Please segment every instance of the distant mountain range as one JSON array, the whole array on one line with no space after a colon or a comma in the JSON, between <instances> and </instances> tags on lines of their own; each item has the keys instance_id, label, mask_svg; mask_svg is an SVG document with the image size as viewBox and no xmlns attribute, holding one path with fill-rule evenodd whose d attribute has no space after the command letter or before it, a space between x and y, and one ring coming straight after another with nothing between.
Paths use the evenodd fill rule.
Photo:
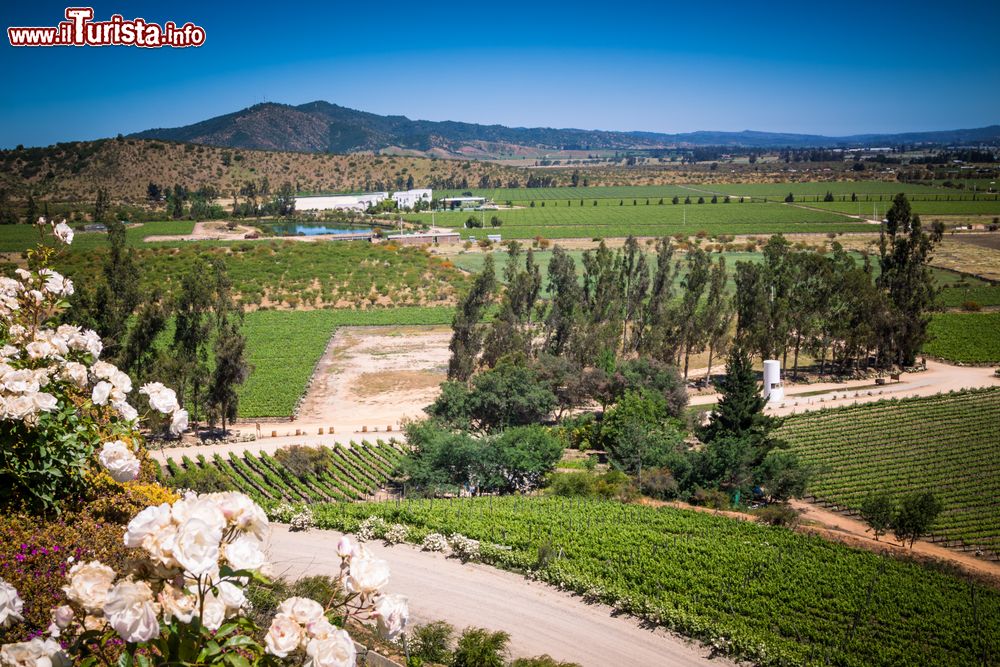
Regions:
<instances>
[{"instance_id":1,"label":"distant mountain range","mask_svg":"<svg viewBox=\"0 0 1000 667\"><path fill-rule=\"evenodd\" d=\"M516 128L449 121L412 120L404 116L386 116L350 109L322 100L296 106L274 103L265 103L182 127L152 129L130 135L137 138L156 139L237 148L330 153L395 152L444 157L486 158L508 156L530 156L546 151L591 151L716 146L760 148L813 148L884 146L904 144L974 144L1000 141L1000 125L972 129L894 134L868 134L839 137L750 131L732 132L702 131L676 134L545 128Z\"/></svg>"}]
</instances>

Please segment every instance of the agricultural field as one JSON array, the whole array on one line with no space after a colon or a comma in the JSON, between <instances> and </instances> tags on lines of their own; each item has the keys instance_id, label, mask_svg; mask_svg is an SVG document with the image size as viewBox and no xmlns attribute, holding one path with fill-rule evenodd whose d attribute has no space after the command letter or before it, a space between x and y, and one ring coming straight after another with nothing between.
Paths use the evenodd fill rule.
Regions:
<instances>
[{"instance_id":1,"label":"agricultural field","mask_svg":"<svg viewBox=\"0 0 1000 667\"><path fill-rule=\"evenodd\" d=\"M594 500L572 500L547 497L490 498L312 505L311 509L319 527L352 531L371 514L410 526L409 540L418 543L428 532L459 533L481 541L482 560L498 566L531 573L532 577L608 604L761 665L840 665L846 667L979 664L979 656L995 656L1000 648L1000 592L909 561L880 556L793 531L691 511Z\"/></svg>"},{"instance_id":2,"label":"agricultural field","mask_svg":"<svg viewBox=\"0 0 1000 667\"><path fill-rule=\"evenodd\" d=\"M393 306L429 306L453 304L459 294L466 289L468 277L444 260L430 255L421 249L363 242L310 243L276 240L221 243L200 242L177 246L141 247L136 249L136 261L143 269L143 288L169 294L179 287L181 277L203 258L217 258L225 262L234 289L245 306L290 309L335 308L373 308ZM91 253L70 253L58 261L56 267L80 284L85 284L101 270L102 250Z\"/></svg>"},{"instance_id":3,"label":"agricultural field","mask_svg":"<svg viewBox=\"0 0 1000 667\"><path fill-rule=\"evenodd\" d=\"M982 196L973 201L970 195L952 195L953 201L912 199L910 201L912 211L922 216L987 216L1000 215L1000 199L995 195L989 195L988 199ZM871 201L845 202L840 201L830 202L807 202L807 206L828 211L864 216L870 218L873 214L873 205L880 216L884 214L891 205L891 198L887 198L883 201L875 202Z\"/></svg>"},{"instance_id":4,"label":"agricultural field","mask_svg":"<svg viewBox=\"0 0 1000 667\"><path fill-rule=\"evenodd\" d=\"M338 326L349 326L449 324L454 312L452 307L401 307L397 308L360 311L345 310L279 311L270 310L250 312L245 315L243 331L247 341L247 355L253 371L245 384L239 388L239 416L243 418L278 417L290 417L304 392L315 367Z\"/></svg>"},{"instance_id":5,"label":"agricultural field","mask_svg":"<svg viewBox=\"0 0 1000 667\"><path fill-rule=\"evenodd\" d=\"M924 345L923 350L928 355L951 361L963 363L982 364L1000 362L1000 312L985 312L983 313L938 313L934 315L928 329L930 340Z\"/></svg>"},{"instance_id":6,"label":"agricultural field","mask_svg":"<svg viewBox=\"0 0 1000 667\"><path fill-rule=\"evenodd\" d=\"M129 225L126 229L127 243L132 246L144 246L143 238L154 235L161 236L174 235L179 236L193 233L194 221L171 221L146 222L141 225ZM32 225L18 224L0 226L0 252L19 253L36 246L40 239L38 229ZM106 234L102 232L76 232L73 242L69 248L70 253L76 254L107 247ZM51 234L46 241L51 244Z\"/></svg>"},{"instance_id":7,"label":"agricultural field","mask_svg":"<svg viewBox=\"0 0 1000 667\"><path fill-rule=\"evenodd\" d=\"M366 441L348 446L320 447L314 471L297 476L280 462L280 451L274 456L264 453L230 452L226 458L216 453L210 459L199 453L194 461L186 455L167 458L166 465L161 467L161 472L167 484L184 469L214 467L233 489L245 493L260 502L277 501L299 502L350 501L367 498L386 485L404 454L396 441L385 442L380 440L375 443Z\"/></svg>"},{"instance_id":8,"label":"agricultural field","mask_svg":"<svg viewBox=\"0 0 1000 667\"><path fill-rule=\"evenodd\" d=\"M658 199L636 200L592 200L580 205L578 200L567 206L565 200L541 206L471 213L459 211L436 213L408 214L405 218L416 222L458 228L463 237L474 236L482 238L491 233L499 233L505 238L529 239L538 236L549 238L582 238L638 236L692 235L705 231L708 235L731 234L817 233L861 232L873 231L872 226L833 212L818 211L775 203L731 203L674 205L668 199L661 206ZM485 221L483 229L467 229L463 227L470 214ZM491 228L490 221L495 214L502 220L501 228Z\"/></svg>"},{"instance_id":9,"label":"agricultural field","mask_svg":"<svg viewBox=\"0 0 1000 667\"><path fill-rule=\"evenodd\" d=\"M945 507L932 531L935 538L1000 552L1000 514L995 501L1000 495L1000 451L997 438L997 426L1000 422L1000 388L927 397L886 401L803 414L787 418L778 433L817 473L807 492L817 498L856 511L868 493L882 489L898 496L913 491L933 491Z\"/></svg>"}]
</instances>

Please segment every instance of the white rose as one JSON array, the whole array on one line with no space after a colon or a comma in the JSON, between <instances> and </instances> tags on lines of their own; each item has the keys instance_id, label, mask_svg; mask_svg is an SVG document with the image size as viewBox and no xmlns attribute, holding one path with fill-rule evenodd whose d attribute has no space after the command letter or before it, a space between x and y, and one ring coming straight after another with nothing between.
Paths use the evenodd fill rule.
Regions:
<instances>
[{"instance_id":1,"label":"white rose","mask_svg":"<svg viewBox=\"0 0 1000 667\"><path fill-rule=\"evenodd\" d=\"M85 387L87 383L87 370L85 366L78 362L69 361L65 363L62 369L61 375L72 382L79 387Z\"/></svg>"},{"instance_id":2,"label":"white rose","mask_svg":"<svg viewBox=\"0 0 1000 667\"><path fill-rule=\"evenodd\" d=\"M190 519L195 518L200 519L221 532L226 528L227 523L225 515L214 500L208 495L198 495L194 493L187 493L185 497L173 503L171 511L173 521L180 526Z\"/></svg>"},{"instance_id":3,"label":"white rose","mask_svg":"<svg viewBox=\"0 0 1000 667\"><path fill-rule=\"evenodd\" d=\"M132 382L127 374L119 370L116 370L109 379L115 388L126 394L132 391Z\"/></svg>"},{"instance_id":4,"label":"white rose","mask_svg":"<svg viewBox=\"0 0 1000 667\"><path fill-rule=\"evenodd\" d=\"M113 405L121 417L126 421L133 421L138 417L138 413L136 409L125 401L114 402Z\"/></svg>"},{"instance_id":5,"label":"white rose","mask_svg":"<svg viewBox=\"0 0 1000 667\"><path fill-rule=\"evenodd\" d=\"M177 526L171 524L165 527L150 533L144 538L142 545L153 561L167 568L180 567L174 556L177 536Z\"/></svg>"},{"instance_id":6,"label":"white rose","mask_svg":"<svg viewBox=\"0 0 1000 667\"><path fill-rule=\"evenodd\" d=\"M52 618L52 623L57 627L61 629L67 628L74 619L74 613L72 608L67 605L61 605L61 606L53 608L51 612Z\"/></svg>"},{"instance_id":7,"label":"white rose","mask_svg":"<svg viewBox=\"0 0 1000 667\"><path fill-rule=\"evenodd\" d=\"M137 548L143 546L143 542L151 533L165 529L172 524L170 504L165 503L155 506L149 506L141 511L128 523L124 538L124 545L130 548Z\"/></svg>"},{"instance_id":8,"label":"white rose","mask_svg":"<svg viewBox=\"0 0 1000 667\"><path fill-rule=\"evenodd\" d=\"M140 393L147 395L149 400L150 406L163 414L171 414L180 408L174 391L166 387L161 383L157 382L144 384L140 389Z\"/></svg>"},{"instance_id":9,"label":"white rose","mask_svg":"<svg viewBox=\"0 0 1000 667\"><path fill-rule=\"evenodd\" d=\"M69 572L69 585L63 589L69 599L79 604L89 611L94 611L102 609L115 577L115 571L96 560L84 563L76 563Z\"/></svg>"},{"instance_id":10,"label":"white rose","mask_svg":"<svg viewBox=\"0 0 1000 667\"><path fill-rule=\"evenodd\" d=\"M227 617L240 611L246 603L247 599L241 587L230 581L220 581L216 587L218 592L217 597L223 603L226 608L226 617Z\"/></svg>"},{"instance_id":11,"label":"white rose","mask_svg":"<svg viewBox=\"0 0 1000 667\"><path fill-rule=\"evenodd\" d=\"M180 565L193 577L198 577L216 568L218 563L222 530L219 526L210 524L199 518L190 518L179 528L173 550L173 556Z\"/></svg>"},{"instance_id":12,"label":"white rose","mask_svg":"<svg viewBox=\"0 0 1000 667\"><path fill-rule=\"evenodd\" d=\"M159 636L160 630L158 616L161 608L154 600L150 585L143 581L122 580L109 591L104 607L104 613L109 623L125 642L147 642Z\"/></svg>"},{"instance_id":13,"label":"white rose","mask_svg":"<svg viewBox=\"0 0 1000 667\"><path fill-rule=\"evenodd\" d=\"M253 535L243 534L225 546L225 559L234 570L258 570L266 563L266 558L259 541Z\"/></svg>"},{"instance_id":14,"label":"white rose","mask_svg":"<svg viewBox=\"0 0 1000 667\"><path fill-rule=\"evenodd\" d=\"M378 592L388 584L390 572L387 561L368 557L352 558L346 583L347 590L352 593L373 594Z\"/></svg>"},{"instance_id":15,"label":"white rose","mask_svg":"<svg viewBox=\"0 0 1000 667\"><path fill-rule=\"evenodd\" d=\"M97 358L103 349L103 343L99 335L94 330L85 330L82 335L82 340L81 344L83 349L87 351L92 357Z\"/></svg>"},{"instance_id":16,"label":"white rose","mask_svg":"<svg viewBox=\"0 0 1000 667\"><path fill-rule=\"evenodd\" d=\"M281 658L286 658L291 653L298 649L304 638L303 629L294 619L280 613L273 618L265 638L265 649L268 654Z\"/></svg>"},{"instance_id":17,"label":"white rose","mask_svg":"<svg viewBox=\"0 0 1000 667\"><path fill-rule=\"evenodd\" d=\"M23 609L23 603L15 587L0 578L0 627L5 627L13 622L23 620L21 613Z\"/></svg>"},{"instance_id":18,"label":"white rose","mask_svg":"<svg viewBox=\"0 0 1000 667\"><path fill-rule=\"evenodd\" d=\"M35 413L35 405L31 395L22 395L7 399L4 405L4 411L6 416L15 419L22 419Z\"/></svg>"},{"instance_id":19,"label":"white rose","mask_svg":"<svg viewBox=\"0 0 1000 667\"><path fill-rule=\"evenodd\" d=\"M397 595L384 595L375 603L375 611L379 632L387 639L395 639L405 628L409 615L408 605L405 597Z\"/></svg>"},{"instance_id":20,"label":"white rose","mask_svg":"<svg viewBox=\"0 0 1000 667\"><path fill-rule=\"evenodd\" d=\"M197 597L167 583L161 591L158 597L159 602L162 608L165 622L170 623L175 619L180 622L187 624L191 622L195 615L197 607Z\"/></svg>"},{"instance_id":21,"label":"white rose","mask_svg":"<svg viewBox=\"0 0 1000 667\"><path fill-rule=\"evenodd\" d=\"M112 390L112 385L106 381L99 381L94 387L92 393L92 402L97 405L105 405Z\"/></svg>"},{"instance_id":22,"label":"white rose","mask_svg":"<svg viewBox=\"0 0 1000 667\"><path fill-rule=\"evenodd\" d=\"M261 507L254 502L249 496L238 492L218 492L210 495L229 523L237 528L251 533L261 540L265 538L268 525L268 520L266 514Z\"/></svg>"},{"instance_id":23,"label":"white rose","mask_svg":"<svg viewBox=\"0 0 1000 667\"><path fill-rule=\"evenodd\" d=\"M216 631L222 626L227 616L227 606L222 600L213 595L209 594L203 601L202 609L201 624L207 629L211 631Z\"/></svg>"},{"instance_id":24,"label":"white rose","mask_svg":"<svg viewBox=\"0 0 1000 667\"><path fill-rule=\"evenodd\" d=\"M348 536L344 535L339 540L337 544L337 552L341 559L349 558L353 553L355 545Z\"/></svg>"},{"instance_id":25,"label":"white rose","mask_svg":"<svg viewBox=\"0 0 1000 667\"><path fill-rule=\"evenodd\" d=\"M4 645L0 650L0 664L12 667L70 667L71 662L67 655L63 652L60 644L52 639L44 639L37 637L27 642L15 643Z\"/></svg>"},{"instance_id":26,"label":"white rose","mask_svg":"<svg viewBox=\"0 0 1000 667\"><path fill-rule=\"evenodd\" d=\"M49 341L33 341L26 346L26 351L30 359L42 359L54 355L56 351L53 345Z\"/></svg>"},{"instance_id":27,"label":"white rose","mask_svg":"<svg viewBox=\"0 0 1000 667\"><path fill-rule=\"evenodd\" d=\"M307 659L302 667L355 667L357 658L355 645L349 634L344 630L336 630L328 639L314 639L309 642L306 648Z\"/></svg>"},{"instance_id":28,"label":"white rose","mask_svg":"<svg viewBox=\"0 0 1000 667\"><path fill-rule=\"evenodd\" d=\"M54 295L59 296L71 296L74 292L74 288L72 282L54 270L48 269L43 269L39 271L39 275L46 278L44 286L45 290Z\"/></svg>"},{"instance_id":29,"label":"white rose","mask_svg":"<svg viewBox=\"0 0 1000 667\"><path fill-rule=\"evenodd\" d=\"M132 481L137 477L140 471L140 463L126 443L120 440L104 443L99 455L99 460L115 481L120 482Z\"/></svg>"},{"instance_id":30,"label":"white rose","mask_svg":"<svg viewBox=\"0 0 1000 667\"><path fill-rule=\"evenodd\" d=\"M32 398L34 405L36 411L49 412L56 409L58 406L58 401L54 395L44 392L39 392L32 395Z\"/></svg>"},{"instance_id":31,"label":"white rose","mask_svg":"<svg viewBox=\"0 0 1000 667\"><path fill-rule=\"evenodd\" d=\"M307 636L312 639L329 639L337 629L325 616L310 622L305 628Z\"/></svg>"},{"instance_id":32,"label":"white rose","mask_svg":"<svg viewBox=\"0 0 1000 667\"><path fill-rule=\"evenodd\" d=\"M188 411L183 409L177 409L172 414L169 430L172 435L177 436L184 432L188 428L189 416Z\"/></svg>"},{"instance_id":33,"label":"white rose","mask_svg":"<svg viewBox=\"0 0 1000 667\"><path fill-rule=\"evenodd\" d=\"M53 232L56 238L60 240L64 244L68 245L72 243L74 236L74 232L70 226L64 221L55 225Z\"/></svg>"},{"instance_id":34,"label":"white rose","mask_svg":"<svg viewBox=\"0 0 1000 667\"><path fill-rule=\"evenodd\" d=\"M325 617L324 609L319 603L312 599L301 597L293 597L287 599L280 604L277 609L277 614L285 615L302 625L306 625L321 618Z\"/></svg>"},{"instance_id":35,"label":"white rose","mask_svg":"<svg viewBox=\"0 0 1000 667\"><path fill-rule=\"evenodd\" d=\"M116 366L105 361L97 360L91 367L91 371L95 377L99 379L110 380L113 374L118 370Z\"/></svg>"}]
</instances>

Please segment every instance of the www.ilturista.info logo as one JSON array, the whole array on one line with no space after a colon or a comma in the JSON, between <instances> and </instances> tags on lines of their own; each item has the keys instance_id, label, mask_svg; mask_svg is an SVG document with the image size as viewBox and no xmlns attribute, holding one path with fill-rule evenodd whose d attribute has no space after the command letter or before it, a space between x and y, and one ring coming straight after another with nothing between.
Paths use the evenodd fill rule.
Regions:
<instances>
[{"instance_id":1,"label":"www.ilturista.info logo","mask_svg":"<svg viewBox=\"0 0 1000 667\"><path fill-rule=\"evenodd\" d=\"M92 7L70 7L65 10L66 21L60 21L56 27L8 27L7 32L11 46L19 47L66 46L134 46L148 48L201 46L205 42L206 34L203 28L188 22L181 27L171 20L162 25L148 22L141 18L126 20L119 14L112 15L108 21L93 21L94 11Z\"/></svg>"}]
</instances>

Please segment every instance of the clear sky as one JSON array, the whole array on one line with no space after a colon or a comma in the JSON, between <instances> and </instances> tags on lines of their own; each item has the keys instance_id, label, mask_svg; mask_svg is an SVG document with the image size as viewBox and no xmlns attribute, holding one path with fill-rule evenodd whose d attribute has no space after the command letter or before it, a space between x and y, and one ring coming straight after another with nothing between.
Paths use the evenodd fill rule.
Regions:
<instances>
[{"instance_id":1,"label":"clear sky","mask_svg":"<svg viewBox=\"0 0 1000 667\"><path fill-rule=\"evenodd\" d=\"M392 2L153 2L100 0L93 5L98 21L116 13L157 23L190 21L206 28L206 45L187 49L116 47L12 48L4 35L0 49L0 147L40 145L188 124L264 101L298 104L319 99L380 114L509 125L674 132L748 129L833 135L964 128L1000 123L1000 1L958 2L681 2L446 2L397 4ZM3 26L55 26L63 17L65 3L4 0Z\"/></svg>"}]
</instances>

